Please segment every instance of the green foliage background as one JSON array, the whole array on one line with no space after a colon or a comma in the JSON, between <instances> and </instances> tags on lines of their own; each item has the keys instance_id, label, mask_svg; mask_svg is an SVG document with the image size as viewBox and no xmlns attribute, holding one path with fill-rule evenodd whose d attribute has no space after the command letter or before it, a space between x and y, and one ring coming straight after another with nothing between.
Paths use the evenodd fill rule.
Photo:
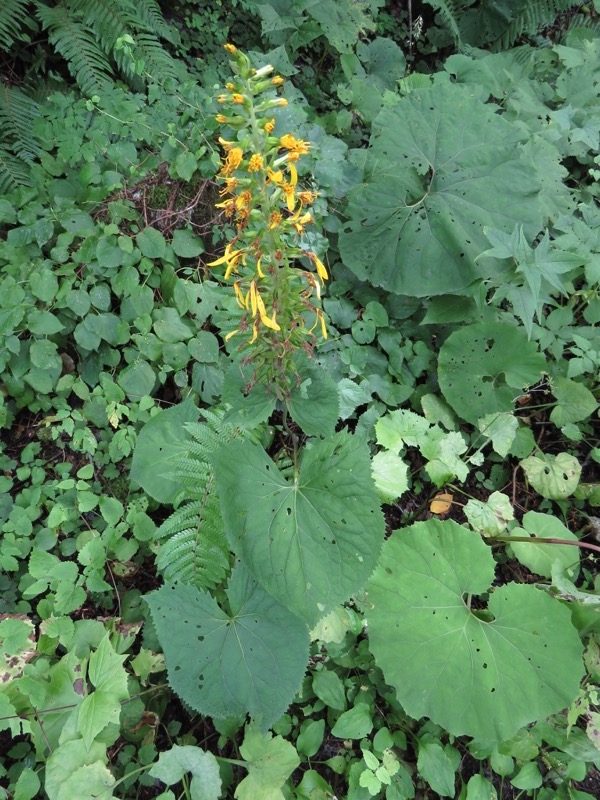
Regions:
<instances>
[{"instance_id":1,"label":"green foliage background","mask_svg":"<svg viewBox=\"0 0 600 800\"><path fill-rule=\"evenodd\" d=\"M0 713L0 796L11 800L113 798L291 800L532 797L541 800L588 800L600 791L600 610L598 573L600 298L600 100L599 4L548 0L432 0L398 5L380 0L176 0L5 0L0 9ZM288 107L275 111L277 128L313 143L298 165L302 178L320 192L314 208L323 230L307 234L306 248L324 254L332 277L324 301L330 338L297 367L301 378L285 409L262 387L246 388L252 372L225 337L240 321L235 299L209 267L231 234L218 211L217 93L228 77L226 40L283 74Z\"/></svg>"}]
</instances>

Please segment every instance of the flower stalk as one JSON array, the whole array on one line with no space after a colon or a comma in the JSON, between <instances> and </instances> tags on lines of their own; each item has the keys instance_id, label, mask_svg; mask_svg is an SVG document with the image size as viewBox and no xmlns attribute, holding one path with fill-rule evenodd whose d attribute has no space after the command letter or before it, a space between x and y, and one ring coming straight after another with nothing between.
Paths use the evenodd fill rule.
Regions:
<instances>
[{"instance_id":1,"label":"flower stalk","mask_svg":"<svg viewBox=\"0 0 600 800\"><path fill-rule=\"evenodd\" d=\"M270 65L254 70L248 57L232 45L227 44L233 76L217 99L222 109L216 120L228 128L229 139L218 137L223 153L218 178L221 185L219 207L235 229L223 255L207 265L214 268L224 267L224 281L231 281L237 303L242 312L238 327L225 336L227 341L237 338L244 363L252 363L254 371L251 384L261 383L272 389L280 400L285 401L298 380L297 357L299 351L312 355L319 335L327 339L327 329L321 303L321 292L328 275L327 269L317 254L303 244L302 236L307 226L316 224L312 207L319 193L301 187L296 164L300 158L310 152L311 144L288 133L276 135L272 109L287 105L287 101L275 93L285 80L274 73ZM300 265L301 258L311 266Z\"/></svg>"}]
</instances>

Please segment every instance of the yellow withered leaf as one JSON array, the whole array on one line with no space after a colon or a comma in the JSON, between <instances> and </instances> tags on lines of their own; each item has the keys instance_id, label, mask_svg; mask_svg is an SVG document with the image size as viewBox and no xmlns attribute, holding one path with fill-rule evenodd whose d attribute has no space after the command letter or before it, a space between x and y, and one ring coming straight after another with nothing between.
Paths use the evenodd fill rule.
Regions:
<instances>
[{"instance_id":1,"label":"yellow withered leaf","mask_svg":"<svg viewBox=\"0 0 600 800\"><path fill-rule=\"evenodd\" d=\"M452 493L438 493L431 502L429 509L431 513L438 515L443 515L449 513L452 505L453 497Z\"/></svg>"}]
</instances>

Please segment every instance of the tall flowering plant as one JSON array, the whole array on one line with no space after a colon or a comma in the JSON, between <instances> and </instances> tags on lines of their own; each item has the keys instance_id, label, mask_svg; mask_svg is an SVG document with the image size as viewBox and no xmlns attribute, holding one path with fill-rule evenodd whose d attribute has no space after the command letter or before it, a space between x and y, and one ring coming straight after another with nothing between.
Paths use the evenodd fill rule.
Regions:
<instances>
[{"instance_id":1,"label":"tall flowering plant","mask_svg":"<svg viewBox=\"0 0 600 800\"><path fill-rule=\"evenodd\" d=\"M328 275L326 268L315 252L303 248L302 235L306 227L315 223L311 207L317 197L316 191L302 189L298 180L297 161L310 150L310 144L287 131L280 136L276 133L272 109L287 105L285 98L275 96L274 90L283 84L283 77L273 74L273 67L253 68L248 57L231 44L227 44L233 77L217 100L223 107L216 120L237 134L234 140L218 137L223 153L218 179L222 186L218 206L235 227L235 233L226 246L224 255L207 266L225 268L224 281L231 281L237 302L243 312L238 327L226 336L226 340L239 336L243 360L253 366L252 384L263 383L272 388L279 399L285 401L298 376L295 358L299 350L312 355L319 334L327 339L327 331L321 304L321 290ZM307 262L309 267L300 266L300 260Z\"/></svg>"}]
</instances>

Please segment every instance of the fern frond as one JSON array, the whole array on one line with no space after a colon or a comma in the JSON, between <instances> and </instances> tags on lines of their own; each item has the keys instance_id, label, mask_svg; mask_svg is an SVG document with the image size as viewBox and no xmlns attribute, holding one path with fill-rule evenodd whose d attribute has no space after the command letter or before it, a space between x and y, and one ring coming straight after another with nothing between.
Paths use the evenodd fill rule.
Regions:
<instances>
[{"instance_id":1,"label":"fern frond","mask_svg":"<svg viewBox=\"0 0 600 800\"><path fill-rule=\"evenodd\" d=\"M152 33L137 33L134 38L136 43L133 49L134 55L139 58L143 59L147 73L154 78L160 76L161 79L175 76L175 63L171 57Z\"/></svg>"},{"instance_id":2,"label":"fern frond","mask_svg":"<svg viewBox=\"0 0 600 800\"><path fill-rule=\"evenodd\" d=\"M459 25L460 11L459 7L464 4L459 0L425 0L429 5L433 7L458 45L461 43L461 33Z\"/></svg>"},{"instance_id":3,"label":"fern frond","mask_svg":"<svg viewBox=\"0 0 600 800\"><path fill-rule=\"evenodd\" d=\"M204 410L204 421L185 425L190 437L185 453L173 465L173 471L181 483L183 504L166 519L157 531L157 537L163 540L156 564L167 581L180 581L192 584L201 589L213 588L223 581L230 569L230 550L224 530L213 471L210 461L211 454L221 446L237 438L248 438L250 434L223 420L224 410Z\"/></svg>"},{"instance_id":4,"label":"fern frond","mask_svg":"<svg viewBox=\"0 0 600 800\"><path fill-rule=\"evenodd\" d=\"M510 47L524 35L534 35L544 26L552 24L561 11L565 11L573 6L572 0L533 0L533 2L524 3L502 35L493 42L493 50L503 50Z\"/></svg>"},{"instance_id":5,"label":"fern frond","mask_svg":"<svg viewBox=\"0 0 600 800\"><path fill-rule=\"evenodd\" d=\"M77 19L75 12L62 3L52 8L38 4L37 13L44 28L48 30L49 40L66 60L69 70L76 80L83 92L89 95L109 86L112 70L106 55L98 45L93 31Z\"/></svg>"},{"instance_id":6,"label":"fern frond","mask_svg":"<svg viewBox=\"0 0 600 800\"><path fill-rule=\"evenodd\" d=\"M32 129L33 124L39 113L38 104L19 89L0 83L0 132L4 141L10 143L10 149L20 158L29 163L39 154L39 147L33 136Z\"/></svg>"},{"instance_id":7,"label":"fern frond","mask_svg":"<svg viewBox=\"0 0 600 800\"><path fill-rule=\"evenodd\" d=\"M25 9L30 0L4 0L0 6L0 46L7 51L19 37L25 16Z\"/></svg>"},{"instance_id":8,"label":"fern frond","mask_svg":"<svg viewBox=\"0 0 600 800\"><path fill-rule=\"evenodd\" d=\"M218 498L214 492L207 496L200 514L194 512L191 516L194 524L179 531L170 537L162 546L156 564L167 582L179 581L191 584L200 589L213 589L225 579L230 566L230 549L223 529Z\"/></svg>"},{"instance_id":9,"label":"fern frond","mask_svg":"<svg viewBox=\"0 0 600 800\"><path fill-rule=\"evenodd\" d=\"M0 195L4 194L20 185L31 185L26 164L20 159L16 157L0 144Z\"/></svg>"},{"instance_id":10,"label":"fern frond","mask_svg":"<svg viewBox=\"0 0 600 800\"><path fill-rule=\"evenodd\" d=\"M136 15L138 19L146 28L157 36L166 40L172 43L176 43L179 37L176 29L168 24L165 20L162 12L156 0L130 0L126 0Z\"/></svg>"},{"instance_id":11,"label":"fern frond","mask_svg":"<svg viewBox=\"0 0 600 800\"><path fill-rule=\"evenodd\" d=\"M132 35L135 27L135 18L125 4L116 0L70 0L69 7L80 14L82 22L88 27L93 29L103 49L107 54L111 54L118 38L127 34Z\"/></svg>"}]
</instances>

